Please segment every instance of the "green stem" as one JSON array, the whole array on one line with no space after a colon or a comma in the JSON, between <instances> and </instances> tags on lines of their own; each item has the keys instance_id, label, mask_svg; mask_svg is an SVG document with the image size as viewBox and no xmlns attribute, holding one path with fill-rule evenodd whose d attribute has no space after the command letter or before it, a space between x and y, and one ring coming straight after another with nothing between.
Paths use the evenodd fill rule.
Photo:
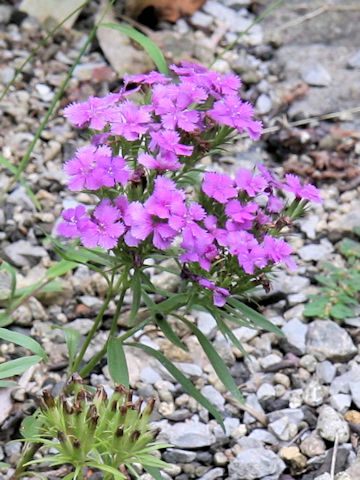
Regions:
<instances>
[{"instance_id":1,"label":"green stem","mask_svg":"<svg viewBox=\"0 0 360 480\"><path fill-rule=\"evenodd\" d=\"M91 329L87 335L82 347L73 364L71 371L71 373L75 373L78 369L81 362L91 342L103 319L104 314L112 298L114 290L113 287L113 278L109 289L103 304L93 324Z\"/></svg>"},{"instance_id":2,"label":"green stem","mask_svg":"<svg viewBox=\"0 0 360 480\"><path fill-rule=\"evenodd\" d=\"M22 454L18 463L13 477L11 477L15 480L20 479L23 473L25 472L26 468L26 464L33 459L34 455L41 446L41 444L37 443L32 443L34 444L29 444Z\"/></svg>"}]
</instances>

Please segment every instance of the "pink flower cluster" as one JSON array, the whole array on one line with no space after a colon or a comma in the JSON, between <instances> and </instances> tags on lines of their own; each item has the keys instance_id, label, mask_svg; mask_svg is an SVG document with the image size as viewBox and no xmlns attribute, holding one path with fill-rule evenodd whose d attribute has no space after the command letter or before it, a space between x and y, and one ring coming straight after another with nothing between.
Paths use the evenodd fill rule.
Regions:
<instances>
[{"instance_id":1,"label":"pink flower cluster","mask_svg":"<svg viewBox=\"0 0 360 480\"><path fill-rule=\"evenodd\" d=\"M117 253L120 246L131 251L144 243L152 246L152 251L165 250L174 245L180 248L179 259L191 273L188 277L192 282L212 292L215 306L223 306L230 293L228 280L221 286L216 285L221 273L237 263L237 279L242 275L256 276L268 267L282 262L292 269L291 248L284 239L279 237L280 229L277 223L286 210L283 192L293 192L296 205L310 201L320 202L319 191L312 185L302 185L297 177L288 174L282 183L261 165L257 174L245 169L239 169L234 178L222 173L208 172L203 175L197 198L186 191L186 175L198 166L205 145L210 151L213 140L221 129L248 133L251 138L257 139L261 132L261 123L254 120L252 106L239 98L240 80L234 75L222 75L198 65L184 63L179 66L171 66L175 79L155 72L125 78L125 88L132 84L139 84L136 88L98 98L92 97L85 102L71 105L65 109L65 116L77 127L90 127L94 132L92 145L80 148L74 157L65 164L70 189L90 191L101 199L92 212L81 205L65 210L58 230L61 235L68 238L79 238L85 247L99 246ZM151 98L148 104L138 104L128 99L129 95L145 87L149 89L145 98ZM210 278L215 278L216 283L204 276L207 271Z\"/></svg>"}]
</instances>

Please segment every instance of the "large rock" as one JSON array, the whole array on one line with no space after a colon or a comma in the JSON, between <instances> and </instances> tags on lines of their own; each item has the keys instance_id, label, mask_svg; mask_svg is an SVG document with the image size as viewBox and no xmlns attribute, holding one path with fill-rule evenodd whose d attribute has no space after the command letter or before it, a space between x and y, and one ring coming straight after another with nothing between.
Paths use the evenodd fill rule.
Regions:
<instances>
[{"instance_id":1,"label":"large rock","mask_svg":"<svg viewBox=\"0 0 360 480\"><path fill-rule=\"evenodd\" d=\"M314 320L309 326L306 338L306 345L308 353L315 355L320 361L327 359L334 361L347 361L357 354L357 349L348 333L335 322L328 320Z\"/></svg>"},{"instance_id":2,"label":"large rock","mask_svg":"<svg viewBox=\"0 0 360 480\"><path fill-rule=\"evenodd\" d=\"M208 426L202 423L193 421L187 422L180 422L171 426L164 432L173 446L182 449L188 449L208 447L214 443L215 437L212 435Z\"/></svg>"},{"instance_id":3,"label":"large rock","mask_svg":"<svg viewBox=\"0 0 360 480\"><path fill-rule=\"evenodd\" d=\"M307 325L297 318L294 318L286 323L282 328L285 338L283 341L283 345L286 350L296 354L301 355L306 352L306 344L305 344L308 327Z\"/></svg>"},{"instance_id":4,"label":"large rock","mask_svg":"<svg viewBox=\"0 0 360 480\"><path fill-rule=\"evenodd\" d=\"M349 440L350 434L349 427L347 423L339 413L335 411L332 407L326 405L321 408L320 413L317 424L317 429L321 437L326 440L334 442L337 436L339 443L345 443Z\"/></svg>"},{"instance_id":5,"label":"large rock","mask_svg":"<svg viewBox=\"0 0 360 480\"><path fill-rule=\"evenodd\" d=\"M284 463L273 451L260 447L258 448L253 448L247 449L239 453L233 461L229 465L228 472L229 470L229 480L252 480L261 479L268 476L275 479L279 478L281 474L285 469L286 467Z\"/></svg>"}]
</instances>

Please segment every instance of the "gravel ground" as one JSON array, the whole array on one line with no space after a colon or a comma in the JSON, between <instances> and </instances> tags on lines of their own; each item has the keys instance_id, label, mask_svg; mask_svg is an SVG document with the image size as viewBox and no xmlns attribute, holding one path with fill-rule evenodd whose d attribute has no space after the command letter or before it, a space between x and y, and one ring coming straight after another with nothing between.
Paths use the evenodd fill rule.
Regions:
<instances>
[{"instance_id":1,"label":"gravel ground","mask_svg":"<svg viewBox=\"0 0 360 480\"><path fill-rule=\"evenodd\" d=\"M300 126L288 124L310 117L358 107L360 98L360 29L360 9L340 9L344 2L332 1L329 9L307 19L303 17L320 7L310 0L289 2L243 36L237 35L253 22L257 3L246 0L208 0L200 11L174 25L162 23L156 36L171 61L192 57L223 72L234 71L243 78L245 98L255 102L258 114L270 130L257 145L245 140L235 145L223 156L206 160L227 171L263 161L278 172L298 172L322 188L324 203L313 208L306 220L300 222L293 244L298 254L299 269L293 274L278 272L270 295L260 298L262 313L284 331L284 338L240 327L233 331L246 350L247 356L230 346L217 330L215 321L209 314L193 312L194 319L225 360L256 416L234 402L217 378L194 337L179 330L191 354L176 348L157 332L149 328L139 333L138 340L164 352L190 377L193 382L225 415L225 434L208 413L186 394L158 362L128 350L131 384L138 396L158 398L153 425L161 430L158 437L174 445L162 455L169 464L163 478L212 480L220 478L236 480L360 480L360 452L358 444L360 432L360 310L344 323L306 318L302 312L310 294L319 292L313 277L323 270L325 261L343 267L344 261L338 250L338 241L360 225L360 117L345 111L337 119L308 122ZM49 365L36 365L21 377L18 388L0 391L0 415L1 433L0 460L16 465L20 454L21 442L7 443L19 437L19 425L24 415L34 409L35 401L42 389L52 387L58 392L65 378L66 348L60 328L66 325L86 334L90 329L106 290L101 276L80 266L72 275L61 280L62 292L33 297L14 314L14 330L35 336L49 354ZM37 280L56 257L45 237L52 232L63 207L74 201L89 202L87 195L66 192L62 164L86 139L72 129L60 115L55 115L42 134L25 176L42 207L38 212L22 186L11 189L0 212L0 256L18 268L18 286L26 286ZM15 164L20 160L65 74L81 48L97 7L95 1L81 15L72 30L58 32L51 43L41 48L33 62L28 65L2 103L0 111L2 155ZM0 86L4 86L45 33L39 23L6 2L0 6ZM93 95L101 95L120 86L119 78L96 43L76 69L61 105ZM0 344L0 362L25 354L25 350L10 344ZM101 365L90 377L90 384L111 384L107 368ZM91 347L89 357L101 348L107 333L101 329ZM176 289L176 279L163 272L153 279L160 285L171 283ZM3 168L0 172L0 185L6 185L11 177ZM134 66L122 63L123 73ZM124 308L124 319L129 308L129 297ZM0 476L9 480L11 470ZM110 320L114 304L106 314ZM335 477L330 475L333 460Z\"/></svg>"}]
</instances>

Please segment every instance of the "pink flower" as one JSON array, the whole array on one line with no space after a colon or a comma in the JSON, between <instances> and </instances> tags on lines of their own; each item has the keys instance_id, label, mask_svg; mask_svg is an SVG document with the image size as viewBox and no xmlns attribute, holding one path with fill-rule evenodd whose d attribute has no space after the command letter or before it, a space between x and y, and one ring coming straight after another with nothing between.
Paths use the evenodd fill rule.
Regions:
<instances>
[{"instance_id":1,"label":"pink flower","mask_svg":"<svg viewBox=\"0 0 360 480\"><path fill-rule=\"evenodd\" d=\"M147 85L160 84L165 84L171 82L171 78L163 74L156 71L153 71L147 74L143 74L125 75L124 80L125 85L132 83L139 83Z\"/></svg>"},{"instance_id":2,"label":"pink flower","mask_svg":"<svg viewBox=\"0 0 360 480\"><path fill-rule=\"evenodd\" d=\"M118 183L125 186L128 181L130 176L130 172L125 161L122 157L112 157L112 152L109 146L103 145L98 147L88 146L78 149L74 158L66 163L64 167L65 172L70 176L69 187L70 190L80 190L84 189L91 190L97 190L102 187L111 187Z\"/></svg>"},{"instance_id":3,"label":"pink flower","mask_svg":"<svg viewBox=\"0 0 360 480\"><path fill-rule=\"evenodd\" d=\"M254 112L253 108L248 102L242 102L236 95L231 95L225 97L222 99L215 102L212 108L207 113L212 119L223 125L227 125L236 129L241 133L246 131L252 139L256 140L260 137L262 129L262 123L252 119Z\"/></svg>"},{"instance_id":4,"label":"pink flower","mask_svg":"<svg viewBox=\"0 0 360 480\"><path fill-rule=\"evenodd\" d=\"M201 277L196 277L196 280L199 285L212 291L213 291L213 302L215 306L222 307L225 305L227 298L230 294L229 290L226 289L221 287L216 286L215 283L212 282L205 278Z\"/></svg>"},{"instance_id":5,"label":"pink flower","mask_svg":"<svg viewBox=\"0 0 360 480\"><path fill-rule=\"evenodd\" d=\"M81 128L87 125L96 130L102 130L108 122L111 111L111 107L118 101L119 101L122 95L120 94L111 93L102 98L90 96L87 101L80 103L73 103L64 108L64 116L74 125Z\"/></svg>"},{"instance_id":6,"label":"pink flower","mask_svg":"<svg viewBox=\"0 0 360 480\"><path fill-rule=\"evenodd\" d=\"M74 238L79 236L78 224L80 220L84 217L86 213L86 208L82 205L78 205L77 207L64 210L62 214L64 221L59 224L57 229L57 233L62 236L68 238Z\"/></svg>"},{"instance_id":7,"label":"pink flower","mask_svg":"<svg viewBox=\"0 0 360 480\"><path fill-rule=\"evenodd\" d=\"M119 221L121 216L119 211L113 206L111 204L110 200L106 199L106 200L101 201L94 211L91 219L84 219L77 222L81 240L84 246L90 248L100 246L108 250L114 248L117 244L120 236L124 233L125 229L124 224Z\"/></svg>"},{"instance_id":8,"label":"pink flower","mask_svg":"<svg viewBox=\"0 0 360 480\"><path fill-rule=\"evenodd\" d=\"M225 214L238 224L242 225L243 223L248 224L252 222L258 209L258 205L254 203L250 203L243 205L237 200L230 200L227 204L225 208Z\"/></svg>"},{"instance_id":9,"label":"pink flower","mask_svg":"<svg viewBox=\"0 0 360 480\"><path fill-rule=\"evenodd\" d=\"M170 152L166 152L164 155L160 153L155 157L145 153L140 154L138 158L138 162L146 168L161 171L169 170L170 171L175 171L182 167L181 166L176 155Z\"/></svg>"},{"instance_id":10,"label":"pink flower","mask_svg":"<svg viewBox=\"0 0 360 480\"><path fill-rule=\"evenodd\" d=\"M151 139L149 146L150 149L154 151L157 147L160 148L161 153L165 152L169 152L181 156L191 156L194 147L180 143L180 136L177 132L170 130L164 130L162 131L153 131L150 133Z\"/></svg>"},{"instance_id":11,"label":"pink flower","mask_svg":"<svg viewBox=\"0 0 360 480\"><path fill-rule=\"evenodd\" d=\"M275 238L269 235L266 235L263 242L263 247L266 254L269 259L275 263L284 262L288 268L292 269L292 270L296 268L296 264L291 257L292 249L290 245L280 238Z\"/></svg>"},{"instance_id":12,"label":"pink flower","mask_svg":"<svg viewBox=\"0 0 360 480\"><path fill-rule=\"evenodd\" d=\"M130 101L127 101L113 109L111 120L111 132L114 134L123 136L126 140L133 141L138 139L148 131L151 121L151 106L140 106Z\"/></svg>"},{"instance_id":13,"label":"pink flower","mask_svg":"<svg viewBox=\"0 0 360 480\"><path fill-rule=\"evenodd\" d=\"M261 176L253 175L248 169L242 168L237 171L236 176L236 183L240 190L244 190L251 198L255 196L262 191L263 191L267 184L266 180Z\"/></svg>"},{"instance_id":14,"label":"pink flower","mask_svg":"<svg viewBox=\"0 0 360 480\"><path fill-rule=\"evenodd\" d=\"M148 212L144 205L139 202L132 202L128 207L125 219L126 224L130 227L130 240L145 240L149 235L153 234L153 243L155 247L164 250L170 246L177 234L177 231L171 228L168 223L162 221ZM126 237L127 242L128 237Z\"/></svg>"},{"instance_id":15,"label":"pink flower","mask_svg":"<svg viewBox=\"0 0 360 480\"><path fill-rule=\"evenodd\" d=\"M211 261L218 255L218 251L213 242L214 238L213 236L194 222L188 222L185 227L182 234L183 242L182 240L181 246L184 250L184 252L180 257L181 262L196 262L205 270L209 271L211 266Z\"/></svg>"},{"instance_id":16,"label":"pink flower","mask_svg":"<svg viewBox=\"0 0 360 480\"><path fill-rule=\"evenodd\" d=\"M237 192L234 186L234 182L228 175L214 172L208 172L204 174L202 186L202 190L207 196L216 200L220 203L225 204L229 199L237 196Z\"/></svg>"},{"instance_id":17,"label":"pink flower","mask_svg":"<svg viewBox=\"0 0 360 480\"><path fill-rule=\"evenodd\" d=\"M286 174L285 177L286 183L285 181L284 189L291 192L295 194L296 197L317 203L321 203L322 201L321 197L320 192L314 185L310 184L303 186L298 176L290 174Z\"/></svg>"}]
</instances>

